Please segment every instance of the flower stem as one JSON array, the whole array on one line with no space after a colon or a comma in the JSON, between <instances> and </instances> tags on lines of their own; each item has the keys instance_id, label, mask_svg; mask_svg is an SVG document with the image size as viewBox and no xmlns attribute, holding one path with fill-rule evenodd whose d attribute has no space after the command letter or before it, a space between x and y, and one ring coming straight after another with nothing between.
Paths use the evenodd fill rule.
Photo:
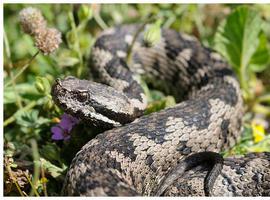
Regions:
<instances>
[{"instance_id":1,"label":"flower stem","mask_svg":"<svg viewBox=\"0 0 270 200\"><path fill-rule=\"evenodd\" d=\"M28 174L24 173L24 174L26 177L33 191L34 189L36 196L40 197L39 196L39 195L35 189L33 184L28 176ZM30 196L32 196L31 194Z\"/></svg>"},{"instance_id":2,"label":"flower stem","mask_svg":"<svg viewBox=\"0 0 270 200\"><path fill-rule=\"evenodd\" d=\"M78 28L76 26L73 14L70 10L70 12L68 14L70 21L73 34L74 32L75 42L74 47L76 52L77 52L79 60L79 67L77 69L77 75L79 78L81 74L83 69L83 59L82 54L80 50L79 38L78 33Z\"/></svg>"},{"instance_id":3,"label":"flower stem","mask_svg":"<svg viewBox=\"0 0 270 200\"><path fill-rule=\"evenodd\" d=\"M38 151L38 147L37 143L35 139L31 139L30 142L32 148L33 154L34 170L33 181L33 185L30 180L30 183L32 187L32 189L30 195L31 197L34 193L36 196L40 196L39 195L37 191L35 186L36 186L39 179L40 171L40 159Z\"/></svg>"},{"instance_id":4,"label":"flower stem","mask_svg":"<svg viewBox=\"0 0 270 200\"><path fill-rule=\"evenodd\" d=\"M11 77L11 81L10 81L3 86L6 87L8 86L20 76L28 67L35 58L39 53L39 51L38 51L33 55L35 56L32 56L30 60L29 60L27 64L25 64L19 72L12 78Z\"/></svg>"},{"instance_id":5,"label":"flower stem","mask_svg":"<svg viewBox=\"0 0 270 200\"><path fill-rule=\"evenodd\" d=\"M132 50L134 46L136 40L139 35L143 30L145 27L147 23L151 22L154 18L150 16L144 21L143 25L142 23L141 25L135 33L132 40L131 44L129 46L127 51L126 62L129 64L131 61Z\"/></svg>"},{"instance_id":6,"label":"flower stem","mask_svg":"<svg viewBox=\"0 0 270 200\"><path fill-rule=\"evenodd\" d=\"M44 170L43 165L43 161L44 160L40 159L41 169L41 174L43 181L42 180L43 191L45 196L48 196L47 190L47 186L45 181L44 180L46 179Z\"/></svg>"},{"instance_id":7,"label":"flower stem","mask_svg":"<svg viewBox=\"0 0 270 200\"><path fill-rule=\"evenodd\" d=\"M94 12L93 16L98 25L104 30L108 28L108 27L104 21L101 17L99 13L100 12Z\"/></svg>"},{"instance_id":8,"label":"flower stem","mask_svg":"<svg viewBox=\"0 0 270 200\"><path fill-rule=\"evenodd\" d=\"M258 113L265 114L263 115L270 116L270 108L266 106L259 104L255 104L252 109L253 111L253 112Z\"/></svg>"},{"instance_id":9,"label":"flower stem","mask_svg":"<svg viewBox=\"0 0 270 200\"><path fill-rule=\"evenodd\" d=\"M16 115L17 115L22 112L28 111L29 110L40 103L41 102L43 102L43 99L41 99L37 101L32 101L26 106L16 112L10 117L4 121L3 126L5 127L16 120Z\"/></svg>"},{"instance_id":10,"label":"flower stem","mask_svg":"<svg viewBox=\"0 0 270 200\"><path fill-rule=\"evenodd\" d=\"M16 82L14 78L14 75L12 71L13 67L13 64L11 58L10 50L9 46L9 42L6 34L4 30L4 36L5 52L6 53L8 60L8 71L7 71L11 78L11 81L14 92L16 98L16 102L17 106L21 109L22 108L22 104L21 99L17 91L16 86Z\"/></svg>"},{"instance_id":11,"label":"flower stem","mask_svg":"<svg viewBox=\"0 0 270 200\"><path fill-rule=\"evenodd\" d=\"M266 95L259 96L257 99L258 102L270 102L270 94L264 94Z\"/></svg>"}]
</instances>

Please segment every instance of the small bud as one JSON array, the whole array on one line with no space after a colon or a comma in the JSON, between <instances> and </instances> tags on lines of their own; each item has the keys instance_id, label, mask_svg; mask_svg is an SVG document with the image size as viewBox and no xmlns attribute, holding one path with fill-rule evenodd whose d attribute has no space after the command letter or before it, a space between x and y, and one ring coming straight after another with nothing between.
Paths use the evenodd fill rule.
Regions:
<instances>
[{"instance_id":1,"label":"small bud","mask_svg":"<svg viewBox=\"0 0 270 200\"><path fill-rule=\"evenodd\" d=\"M51 90L51 86L48 79L47 78L38 76L37 78L36 76L36 79L35 86L38 91L39 92L43 94L50 94Z\"/></svg>"},{"instance_id":2,"label":"small bud","mask_svg":"<svg viewBox=\"0 0 270 200\"><path fill-rule=\"evenodd\" d=\"M70 31L68 32L67 32L66 36L68 44L70 45L74 45L76 42L76 37L74 31Z\"/></svg>"},{"instance_id":3,"label":"small bud","mask_svg":"<svg viewBox=\"0 0 270 200\"><path fill-rule=\"evenodd\" d=\"M35 86L38 91L38 92L43 93L45 93L45 89L42 83L43 82L40 82L39 80L35 82Z\"/></svg>"},{"instance_id":4,"label":"small bud","mask_svg":"<svg viewBox=\"0 0 270 200\"><path fill-rule=\"evenodd\" d=\"M40 32L40 30L44 29L45 28L47 24L45 19L43 17L41 12L37 9L32 7L28 7L20 11L19 16L20 23L24 32L33 36Z\"/></svg>"},{"instance_id":5,"label":"small bud","mask_svg":"<svg viewBox=\"0 0 270 200\"><path fill-rule=\"evenodd\" d=\"M42 177L40 180L41 183L43 184L49 182L47 178L46 177Z\"/></svg>"},{"instance_id":6,"label":"small bud","mask_svg":"<svg viewBox=\"0 0 270 200\"><path fill-rule=\"evenodd\" d=\"M88 20L92 18L92 13L93 15L92 11L92 7L91 9L90 5L81 5L79 10L78 15L80 21Z\"/></svg>"},{"instance_id":7,"label":"small bud","mask_svg":"<svg viewBox=\"0 0 270 200\"><path fill-rule=\"evenodd\" d=\"M39 32L35 37L35 44L38 49L44 54L46 55L51 53L55 51L59 46L59 45L62 41L61 38L61 34L57 29L53 28L46 28Z\"/></svg>"},{"instance_id":8,"label":"small bud","mask_svg":"<svg viewBox=\"0 0 270 200\"><path fill-rule=\"evenodd\" d=\"M147 29L144 34L144 42L146 47L151 47L153 46L160 41L161 37L161 20L158 20L155 24L151 24Z\"/></svg>"},{"instance_id":9,"label":"small bud","mask_svg":"<svg viewBox=\"0 0 270 200\"><path fill-rule=\"evenodd\" d=\"M54 123L59 123L61 121L58 117L54 117L54 119L53 117L51 121Z\"/></svg>"},{"instance_id":10,"label":"small bud","mask_svg":"<svg viewBox=\"0 0 270 200\"><path fill-rule=\"evenodd\" d=\"M54 105L53 101L49 98L48 98L45 103L43 108L46 110L52 110L52 109Z\"/></svg>"}]
</instances>

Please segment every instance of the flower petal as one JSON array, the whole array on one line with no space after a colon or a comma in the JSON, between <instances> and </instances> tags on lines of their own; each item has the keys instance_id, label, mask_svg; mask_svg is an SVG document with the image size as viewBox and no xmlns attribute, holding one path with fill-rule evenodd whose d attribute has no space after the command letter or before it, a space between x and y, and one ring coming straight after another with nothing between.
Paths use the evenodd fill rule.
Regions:
<instances>
[{"instance_id":1,"label":"flower petal","mask_svg":"<svg viewBox=\"0 0 270 200\"><path fill-rule=\"evenodd\" d=\"M64 121L60 120L62 121L58 124L62 129L69 131L67 132L70 132L73 127L73 124L66 122L68 121Z\"/></svg>"},{"instance_id":2,"label":"flower petal","mask_svg":"<svg viewBox=\"0 0 270 200\"><path fill-rule=\"evenodd\" d=\"M77 124L79 120L76 118L72 116L65 113L61 116L61 122L59 124L63 129L68 130L69 133L73 127L73 126Z\"/></svg>"},{"instance_id":3,"label":"flower petal","mask_svg":"<svg viewBox=\"0 0 270 200\"><path fill-rule=\"evenodd\" d=\"M67 115L68 114L64 114L61 116L61 120L59 124L59 125L64 128L70 126L70 121Z\"/></svg>"},{"instance_id":4,"label":"flower petal","mask_svg":"<svg viewBox=\"0 0 270 200\"><path fill-rule=\"evenodd\" d=\"M257 143L261 141L265 138L265 131L264 127L260 124L252 123L252 127L253 133L254 142Z\"/></svg>"},{"instance_id":5,"label":"flower petal","mask_svg":"<svg viewBox=\"0 0 270 200\"><path fill-rule=\"evenodd\" d=\"M56 126L55 126L51 128L51 131L53 134L51 138L54 140L63 140L64 138L63 131L60 127Z\"/></svg>"},{"instance_id":6,"label":"flower petal","mask_svg":"<svg viewBox=\"0 0 270 200\"><path fill-rule=\"evenodd\" d=\"M52 139L55 140L66 140L70 139L70 133L74 125L76 125L79 121L78 119L72 116L65 113L61 116L61 120L60 123L55 126L54 125L51 129L52 134L53 132Z\"/></svg>"}]
</instances>

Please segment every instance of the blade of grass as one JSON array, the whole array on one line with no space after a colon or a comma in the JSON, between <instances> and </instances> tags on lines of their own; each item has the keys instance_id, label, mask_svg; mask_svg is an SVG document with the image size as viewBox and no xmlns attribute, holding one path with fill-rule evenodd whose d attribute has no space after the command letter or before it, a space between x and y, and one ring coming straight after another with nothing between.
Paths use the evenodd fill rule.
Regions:
<instances>
[{"instance_id":1,"label":"blade of grass","mask_svg":"<svg viewBox=\"0 0 270 200\"><path fill-rule=\"evenodd\" d=\"M42 184L45 197L46 196L48 196L47 190L47 186L45 181L43 180L46 180L45 173L44 171L42 159L40 159L41 169L42 181L43 179Z\"/></svg>"},{"instance_id":2,"label":"blade of grass","mask_svg":"<svg viewBox=\"0 0 270 200\"><path fill-rule=\"evenodd\" d=\"M104 30L108 28L108 24L107 26L106 24L102 18L101 17L99 12L94 12L93 17L99 26Z\"/></svg>"},{"instance_id":3,"label":"blade of grass","mask_svg":"<svg viewBox=\"0 0 270 200\"><path fill-rule=\"evenodd\" d=\"M13 67L13 63L12 63L10 51L8 38L5 32L5 29L4 31L4 36L5 52L6 53L8 60L8 69L7 71L11 78L11 81L14 92L16 99L16 103L17 105L21 110L22 106L22 102L20 97L17 91L16 86L16 82L14 78L14 75L12 71Z\"/></svg>"},{"instance_id":4,"label":"blade of grass","mask_svg":"<svg viewBox=\"0 0 270 200\"><path fill-rule=\"evenodd\" d=\"M265 94L263 95L258 97L257 100L259 102L270 102L270 94Z\"/></svg>"},{"instance_id":5,"label":"blade of grass","mask_svg":"<svg viewBox=\"0 0 270 200\"><path fill-rule=\"evenodd\" d=\"M69 18L72 31L74 34L75 44L74 46L75 50L77 53L79 60L79 66L77 70L77 76L80 77L84 66L83 65L83 59L82 54L80 48L78 32L78 29L75 22L74 16L72 10L74 9L70 8L72 9L68 12L68 16Z\"/></svg>"},{"instance_id":6,"label":"blade of grass","mask_svg":"<svg viewBox=\"0 0 270 200\"><path fill-rule=\"evenodd\" d=\"M40 101L32 101L26 106L16 112L10 117L4 121L3 126L5 127L16 120L16 117L15 116L21 112L23 112L27 111L31 109L42 102L43 102L43 99L38 100Z\"/></svg>"},{"instance_id":7,"label":"blade of grass","mask_svg":"<svg viewBox=\"0 0 270 200\"><path fill-rule=\"evenodd\" d=\"M132 50L134 46L136 40L139 35L143 30L147 24L148 23L154 20L156 18L154 17L150 14L149 14L141 25L135 33L133 37L132 41L127 50L126 62L129 64L131 61Z\"/></svg>"},{"instance_id":8,"label":"blade of grass","mask_svg":"<svg viewBox=\"0 0 270 200\"><path fill-rule=\"evenodd\" d=\"M26 177L30 185L31 185L32 191L35 191L35 195L39 197L39 195L36 190L32 182L26 173L23 174L26 176ZM32 196L31 193L30 196Z\"/></svg>"},{"instance_id":9,"label":"blade of grass","mask_svg":"<svg viewBox=\"0 0 270 200\"><path fill-rule=\"evenodd\" d=\"M259 104L255 104L252 109L253 111L253 112L257 113L261 113L265 115L270 116L270 108L266 106Z\"/></svg>"},{"instance_id":10,"label":"blade of grass","mask_svg":"<svg viewBox=\"0 0 270 200\"><path fill-rule=\"evenodd\" d=\"M16 179L13 174L13 172L9 164L8 165L8 160L6 156L5 157L5 166L12 181L15 185L17 189L21 196L25 196L20 187Z\"/></svg>"},{"instance_id":11,"label":"blade of grass","mask_svg":"<svg viewBox=\"0 0 270 200\"><path fill-rule=\"evenodd\" d=\"M28 64L25 64L17 74L13 77L11 77L11 80L3 86L6 87L8 86L20 76L28 67L35 58L39 53L39 51L37 51L31 58L27 63Z\"/></svg>"}]
</instances>

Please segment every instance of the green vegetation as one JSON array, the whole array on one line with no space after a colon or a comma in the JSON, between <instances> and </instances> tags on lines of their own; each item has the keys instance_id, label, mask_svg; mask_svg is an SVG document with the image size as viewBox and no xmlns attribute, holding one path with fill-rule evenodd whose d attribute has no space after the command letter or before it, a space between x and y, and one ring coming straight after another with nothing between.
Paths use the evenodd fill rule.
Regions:
<instances>
[{"instance_id":1,"label":"green vegetation","mask_svg":"<svg viewBox=\"0 0 270 200\"><path fill-rule=\"evenodd\" d=\"M53 140L51 129L59 123L63 112L53 102L50 93L52 83L58 77L62 78L69 75L73 75L82 78L88 78L87 64L92 46L97 36L102 30L114 25L128 23L152 23L145 37L150 45L160 39L160 26L170 28L196 36L204 45L215 49L223 55L233 67L240 81L245 103L246 111L241 140L231 149L223 153L225 156L250 152L270 151L270 130L269 126L270 110L270 63L269 59L270 21L270 5L239 6L235 5L193 5L157 4L80 5L40 4L41 5L5 4L4 9L4 130L4 194L10 196L47 196L60 195L61 189L67 168L79 148L101 131L90 129L82 124L76 125L71 132L71 139L61 140ZM39 8L47 22L47 26L57 28L62 34L62 42L56 52L45 55L47 49L39 50L35 46L36 38L23 32L19 22L19 11L29 6ZM174 105L176 100L171 96L166 96L160 91L150 89L142 82L150 102L146 114Z\"/></svg>"}]
</instances>

